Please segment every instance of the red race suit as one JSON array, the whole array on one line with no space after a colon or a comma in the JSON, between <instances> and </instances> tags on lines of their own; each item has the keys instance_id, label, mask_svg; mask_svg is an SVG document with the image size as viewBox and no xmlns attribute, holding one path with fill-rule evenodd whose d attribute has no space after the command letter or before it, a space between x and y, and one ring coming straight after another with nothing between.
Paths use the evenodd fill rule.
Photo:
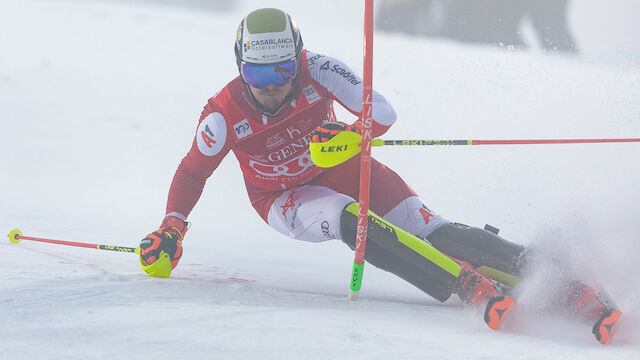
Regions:
<instances>
[{"instance_id":1,"label":"red race suit","mask_svg":"<svg viewBox=\"0 0 640 360\"><path fill-rule=\"evenodd\" d=\"M247 88L240 77L236 77L217 94L209 99L200 117L192 147L180 164L173 178L167 205L167 214L186 219L201 195L205 182L229 152L233 151L241 167L252 203L265 220L268 207L275 197L284 190L309 183L327 170L315 166L310 159L309 145L312 131L326 121L336 121L333 106L335 100L356 116L360 116L362 105L362 80L347 66L339 60L304 50L298 76L298 94L274 117L265 116L254 106ZM395 122L396 114L390 104L378 93L374 92L373 137L381 136Z\"/></svg>"}]
</instances>

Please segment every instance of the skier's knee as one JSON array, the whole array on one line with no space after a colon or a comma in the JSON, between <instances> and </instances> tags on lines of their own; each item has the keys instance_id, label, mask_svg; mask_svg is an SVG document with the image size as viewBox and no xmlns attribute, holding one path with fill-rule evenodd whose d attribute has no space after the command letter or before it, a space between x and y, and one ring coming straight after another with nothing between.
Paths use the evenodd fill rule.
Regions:
<instances>
[{"instance_id":1,"label":"skier's knee","mask_svg":"<svg viewBox=\"0 0 640 360\"><path fill-rule=\"evenodd\" d=\"M428 208L418 196L410 196L402 201L387 213L381 216L386 220L408 232L423 239L441 225L449 222L434 211Z\"/></svg>"},{"instance_id":2,"label":"skier's knee","mask_svg":"<svg viewBox=\"0 0 640 360\"><path fill-rule=\"evenodd\" d=\"M286 191L272 203L268 216L268 224L276 230L292 238L312 242L319 242L340 238L340 224L341 210L348 204L355 201L350 197L323 186L303 186Z\"/></svg>"}]
</instances>

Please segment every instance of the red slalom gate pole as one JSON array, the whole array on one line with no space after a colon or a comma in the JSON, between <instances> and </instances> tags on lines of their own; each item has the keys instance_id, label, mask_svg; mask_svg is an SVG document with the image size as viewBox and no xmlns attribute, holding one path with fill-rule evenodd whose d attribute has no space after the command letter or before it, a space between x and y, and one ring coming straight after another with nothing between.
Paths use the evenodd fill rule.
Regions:
<instances>
[{"instance_id":1,"label":"red slalom gate pole","mask_svg":"<svg viewBox=\"0 0 640 360\"><path fill-rule=\"evenodd\" d=\"M10 232L9 237L10 242L16 244L20 242L21 240L25 240L63 245L70 246L90 248L101 250L115 251L122 252L134 253L138 253L137 248L117 246L115 245L105 245L85 243L50 239L40 238L35 237L23 236L20 230L15 229Z\"/></svg>"},{"instance_id":2,"label":"red slalom gate pole","mask_svg":"<svg viewBox=\"0 0 640 360\"><path fill-rule=\"evenodd\" d=\"M359 207L357 226L355 252L355 256L351 278L350 285L349 299L353 301L357 300L361 286L363 275L368 219L370 188L371 156L372 126L372 112L373 106L372 101L373 89L372 91L373 53L373 0L365 0L364 23L364 35L363 58L364 65L363 78L363 96L361 117L363 126L362 131L360 174Z\"/></svg>"}]
</instances>

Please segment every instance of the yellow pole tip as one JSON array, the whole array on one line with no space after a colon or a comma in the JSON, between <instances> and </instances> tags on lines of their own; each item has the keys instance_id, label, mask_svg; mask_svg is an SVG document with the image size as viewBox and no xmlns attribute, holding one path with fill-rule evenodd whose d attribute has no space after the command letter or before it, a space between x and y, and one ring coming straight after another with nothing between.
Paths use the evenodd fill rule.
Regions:
<instances>
[{"instance_id":1,"label":"yellow pole tip","mask_svg":"<svg viewBox=\"0 0 640 360\"><path fill-rule=\"evenodd\" d=\"M22 240L17 236L22 236L22 234L20 230L18 229L13 229L9 234L8 236L11 243L16 244L17 244Z\"/></svg>"}]
</instances>

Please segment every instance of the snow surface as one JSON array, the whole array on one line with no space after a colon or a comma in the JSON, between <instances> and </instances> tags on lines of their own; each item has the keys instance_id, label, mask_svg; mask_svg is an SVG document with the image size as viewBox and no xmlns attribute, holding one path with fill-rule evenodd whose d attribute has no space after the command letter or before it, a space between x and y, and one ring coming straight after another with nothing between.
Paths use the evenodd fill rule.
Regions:
<instances>
[{"instance_id":1,"label":"snow surface","mask_svg":"<svg viewBox=\"0 0 640 360\"><path fill-rule=\"evenodd\" d=\"M141 273L136 256L24 241L17 245L0 242L0 359L310 358L424 359L429 358L486 359L640 359L640 283L638 279L640 192L639 143L493 147L375 148L375 156L401 174L430 206L450 219L482 227L486 222L501 228L504 237L563 257L588 282L604 285L625 313L611 346L601 346L593 339L590 326L540 311L536 300L544 297L545 268L523 287L520 309L499 333L488 330L477 310L467 309L454 299L442 305L396 277L368 265L359 302L346 301L353 254L340 242L309 244L287 239L267 227L249 205L234 157L230 155L215 173L190 218L193 224L186 239L183 260L170 279L153 279ZM172 173L191 143L198 116L205 101L236 75L232 43L239 20L252 8L270 5L286 8L298 20L308 49L341 58L361 71L361 2L327 1L317 8L300 1L241 1L221 12L155 5L150 0L131 6L127 2L0 0L0 205L0 229L20 228L26 235L133 247L161 221ZM626 61L602 62L593 59L545 56L536 50L515 52L377 33L375 41L375 85L396 107L400 119L385 138L480 139L640 137L640 68ZM352 121L350 113L340 110L341 120Z\"/></svg>"}]
</instances>

